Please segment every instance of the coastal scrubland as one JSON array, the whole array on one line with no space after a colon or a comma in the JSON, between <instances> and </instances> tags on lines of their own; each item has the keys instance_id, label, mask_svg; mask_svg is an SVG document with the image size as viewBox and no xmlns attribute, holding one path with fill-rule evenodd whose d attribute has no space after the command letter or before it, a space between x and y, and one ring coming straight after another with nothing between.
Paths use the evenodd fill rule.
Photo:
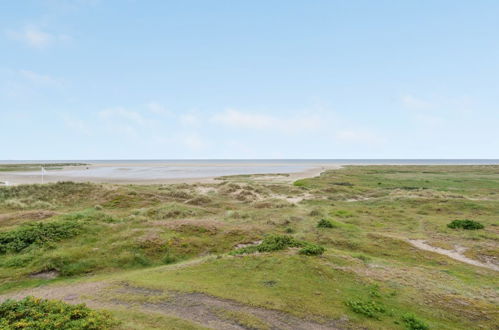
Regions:
<instances>
[{"instance_id":1,"label":"coastal scrubland","mask_svg":"<svg viewBox=\"0 0 499 330\"><path fill-rule=\"evenodd\" d=\"M499 166L346 166L341 169L327 171L316 177L289 182L248 175L224 177L210 184L126 185L62 182L53 184L0 187L0 300L12 299L1 305L0 311L25 304L60 304L62 310L74 313L70 305L85 303L90 309L77 305L85 313L110 313L111 317L91 325L96 329L380 329L492 329L498 325L499 205ZM435 248L435 252L420 249L416 241ZM36 322L25 319L11 322Z\"/></svg>"}]
</instances>

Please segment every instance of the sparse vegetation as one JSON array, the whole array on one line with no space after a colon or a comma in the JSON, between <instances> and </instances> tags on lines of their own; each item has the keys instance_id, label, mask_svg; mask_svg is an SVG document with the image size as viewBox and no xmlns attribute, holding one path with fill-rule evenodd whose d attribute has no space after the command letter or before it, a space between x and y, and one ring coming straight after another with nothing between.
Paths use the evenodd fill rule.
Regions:
<instances>
[{"instance_id":1,"label":"sparse vegetation","mask_svg":"<svg viewBox=\"0 0 499 330\"><path fill-rule=\"evenodd\" d=\"M496 271L471 265L435 253L416 250L406 239L424 239L429 245L450 250L458 246L464 248L466 257L491 263L499 259L497 225L499 210L499 166L351 166L324 173L319 177L300 180L298 186L282 182L267 182L260 175L257 182L252 176L227 177L212 184L192 185L119 185L61 182L55 184L0 187L0 291L5 297L19 293L25 288L54 292L70 280L69 292L82 283L103 282L118 286L117 290L133 290L134 301L145 301L158 312L167 306L175 306L175 292L205 294L213 299L289 313L302 319L345 320L345 328L422 329L443 329L494 328ZM170 328L200 329L187 314L180 320L131 307L125 312L117 312L112 302L125 298L122 292L106 301L125 328L163 328L170 321ZM455 230L446 226L456 219L472 219L484 227L479 230ZM218 321L249 325L256 321L231 311L231 315L212 314ZM107 295L98 289L87 291L82 295L98 302ZM297 203L287 202L298 198L304 199ZM65 291L58 299L66 297Z\"/></svg>"}]
</instances>

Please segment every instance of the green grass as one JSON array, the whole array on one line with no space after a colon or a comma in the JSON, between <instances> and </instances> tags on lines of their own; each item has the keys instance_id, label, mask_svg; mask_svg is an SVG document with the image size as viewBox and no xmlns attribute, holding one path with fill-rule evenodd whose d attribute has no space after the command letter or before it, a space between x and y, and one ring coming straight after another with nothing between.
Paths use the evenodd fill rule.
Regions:
<instances>
[{"instance_id":1,"label":"green grass","mask_svg":"<svg viewBox=\"0 0 499 330\"><path fill-rule=\"evenodd\" d=\"M466 248L466 256L483 261L498 258L499 166L347 166L342 169L325 172L319 177L300 180L292 184L275 182L256 181L254 176L229 177L212 184L186 185L107 185L65 182L53 184L0 187L0 291L5 292L54 283L93 278L123 281L141 287L204 293L256 306L288 312L304 318L338 320L347 318L351 328L418 329L461 329L477 327L492 328L494 321L498 281L496 272L473 266L433 253L418 250L407 243L406 239L424 239L431 245L451 250L457 245ZM161 322L171 322L171 328L197 328L193 323L137 310L130 313L113 311L125 328L166 328ZM446 226L456 219L468 219L484 225L481 230L458 230ZM224 313L225 317L239 324L264 328L258 321L242 314ZM52 280L33 278L32 274L55 270L60 276ZM290 203L285 199L304 195L308 197L299 203ZM230 256L254 251L263 252L258 254ZM241 249L235 247L242 243L251 245Z\"/></svg>"},{"instance_id":2,"label":"green grass","mask_svg":"<svg viewBox=\"0 0 499 330\"><path fill-rule=\"evenodd\" d=\"M27 163L23 164L0 164L0 172L15 171L32 171L41 170L41 167L43 167L47 170L58 169L69 166L78 166L89 165L84 163L40 163L36 164Z\"/></svg>"}]
</instances>

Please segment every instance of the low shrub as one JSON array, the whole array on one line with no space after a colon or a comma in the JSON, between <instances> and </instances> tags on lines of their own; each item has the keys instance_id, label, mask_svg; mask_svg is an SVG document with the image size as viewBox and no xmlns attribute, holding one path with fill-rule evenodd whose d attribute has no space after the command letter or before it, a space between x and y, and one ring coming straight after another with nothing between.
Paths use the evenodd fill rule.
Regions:
<instances>
[{"instance_id":1,"label":"low shrub","mask_svg":"<svg viewBox=\"0 0 499 330\"><path fill-rule=\"evenodd\" d=\"M306 185L305 181L301 180L296 180L298 181L294 181L293 184L294 186L298 187L302 187Z\"/></svg>"},{"instance_id":2,"label":"low shrub","mask_svg":"<svg viewBox=\"0 0 499 330\"><path fill-rule=\"evenodd\" d=\"M323 247L307 242L297 240L290 236L286 235L270 235L265 237L262 242L258 245L248 246L231 252L232 255L246 254L258 252L271 252L276 251L283 250L290 247L297 247L302 248L298 253L305 255L318 255L322 254L325 250Z\"/></svg>"},{"instance_id":3,"label":"low shrub","mask_svg":"<svg viewBox=\"0 0 499 330\"><path fill-rule=\"evenodd\" d=\"M97 311L90 309L83 304L75 305L67 304L61 301L40 299L32 297L27 297L19 301L11 300L7 300L0 305L0 329L43 329L47 330L66 329L71 329L100 330L110 329L118 324L107 312Z\"/></svg>"},{"instance_id":4,"label":"low shrub","mask_svg":"<svg viewBox=\"0 0 499 330\"><path fill-rule=\"evenodd\" d=\"M259 252L270 252L275 251L282 250L289 247L301 247L302 243L296 240L292 237L287 235L270 235L265 237L261 244L258 245L257 248Z\"/></svg>"},{"instance_id":5,"label":"low shrub","mask_svg":"<svg viewBox=\"0 0 499 330\"><path fill-rule=\"evenodd\" d=\"M299 250L299 254L311 256L321 255L325 252L325 248L321 246L314 244L310 243L306 243L304 247Z\"/></svg>"},{"instance_id":6,"label":"low shrub","mask_svg":"<svg viewBox=\"0 0 499 330\"><path fill-rule=\"evenodd\" d=\"M472 220L464 219L466 220L454 220L446 226L453 229L457 229L474 230L483 229L484 227L482 224L476 221Z\"/></svg>"},{"instance_id":7,"label":"low shrub","mask_svg":"<svg viewBox=\"0 0 499 330\"><path fill-rule=\"evenodd\" d=\"M361 301L354 300L346 302L346 305L352 309L355 313L361 314L370 318L380 319L379 318L379 314L383 313L385 312L385 308L381 305L373 301Z\"/></svg>"},{"instance_id":8,"label":"low shrub","mask_svg":"<svg viewBox=\"0 0 499 330\"><path fill-rule=\"evenodd\" d=\"M165 264L171 264L177 262L179 260L178 257L175 256L171 254L168 253L163 257L162 262Z\"/></svg>"},{"instance_id":9,"label":"low shrub","mask_svg":"<svg viewBox=\"0 0 499 330\"><path fill-rule=\"evenodd\" d=\"M410 314L407 314L402 317L402 319L405 325L408 330L427 330L431 328L426 324L426 323L421 320L417 319L414 315Z\"/></svg>"},{"instance_id":10,"label":"low shrub","mask_svg":"<svg viewBox=\"0 0 499 330\"><path fill-rule=\"evenodd\" d=\"M19 252L32 245L33 244L44 244L53 241L58 241L75 236L81 232L81 226L78 222L64 221L58 221L60 222L38 223L31 223L20 226L20 227L10 231L0 233L0 255L9 252Z\"/></svg>"},{"instance_id":11,"label":"low shrub","mask_svg":"<svg viewBox=\"0 0 499 330\"><path fill-rule=\"evenodd\" d=\"M311 216L317 216L321 215L321 211L316 209L314 210L313 210L308 214Z\"/></svg>"},{"instance_id":12,"label":"low shrub","mask_svg":"<svg viewBox=\"0 0 499 330\"><path fill-rule=\"evenodd\" d=\"M334 227L332 223L330 223L332 222L326 219L323 219L319 220L319 221L317 225L318 228L332 228Z\"/></svg>"},{"instance_id":13,"label":"low shrub","mask_svg":"<svg viewBox=\"0 0 499 330\"><path fill-rule=\"evenodd\" d=\"M25 209L28 207L27 204L17 199L8 199L3 202L4 206L11 209Z\"/></svg>"}]
</instances>

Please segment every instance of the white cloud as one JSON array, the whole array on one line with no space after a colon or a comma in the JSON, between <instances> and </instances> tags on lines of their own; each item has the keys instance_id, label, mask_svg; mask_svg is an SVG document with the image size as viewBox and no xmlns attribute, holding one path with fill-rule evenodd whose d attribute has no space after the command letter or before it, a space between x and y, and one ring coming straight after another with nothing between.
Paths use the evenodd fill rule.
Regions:
<instances>
[{"instance_id":1,"label":"white cloud","mask_svg":"<svg viewBox=\"0 0 499 330\"><path fill-rule=\"evenodd\" d=\"M139 112L131 111L125 109L120 107L112 108L106 109L100 112L99 111L99 116L104 119L109 119L114 120L125 121L137 124L141 126L146 126L150 125L154 123L154 121L146 118Z\"/></svg>"},{"instance_id":2,"label":"white cloud","mask_svg":"<svg viewBox=\"0 0 499 330\"><path fill-rule=\"evenodd\" d=\"M411 110L409 115L416 124L421 124L425 126L432 127L438 126L443 124L450 119L455 116L460 112L462 102L459 100L453 100L442 98L432 99L431 102L409 95L402 97L402 103L406 108Z\"/></svg>"},{"instance_id":3,"label":"white cloud","mask_svg":"<svg viewBox=\"0 0 499 330\"><path fill-rule=\"evenodd\" d=\"M39 28L34 26L25 26L24 28L18 31L7 31L7 36L14 40L20 41L27 45L31 47L40 49L45 48L57 42L65 41L71 38L67 35L61 34L54 34L43 31Z\"/></svg>"},{"instance_id":4,"label":"white cloud","mask_svg":"<svg viewBox=\"0 0 499 330\"><path fill-rule=\"evenodd\" d=\"M205 139L204 139L196 133L191 133L182 137L181 140L182 144L186 146L188 148L192 150L196 150L198 151L204 149L208 146L208 144Z\"/></svg>"},{"instance_id":5,"label":"white cloud","mask_svg":"<svg viewBox=\"0 0 499 330\"><path fill-rule=\"evenodd\" d=\"M404 106L411 109L422 110L429 109L433 108L433 104L424 100L420 98L415 97L411 95L404 95L401 100Z\"/></svg>"},{"instance_id":6,"label":"white cloud","mask_svg":"<svg viewBox=\"0 0 499 330\"><path fill-rule=\"evenodd\" d=\"M279 121L275 118L267 115L256 114L250 113L246 113L231 109L229 109L224 112L217 114L213 117L213 120L226 126L237 128L262 129L267 128L271 128L276 121Z\"/></svg>"},{"instance_id":7,"label":"white cloud","mask_svg":"<svg viewBox=\"0 0 499 330\"><path fill-rule=\"evenodd\" d=\"M228 127L235 128L265 130L277 130L283 132L295 133L297 132L314 130L320 128L323 123L321 116L314 114L299 114L292 117L279 117L249 112L245 112L233 109L229 109L221 113L217 114L212 117L212 121Z\"/></svg>"},{"instance_id":8,"label":"white cloud","mask_svg":"<svg viewBox=\"0 0 499 330\"><path fill-rule=\"evenodd\" d=\"M200 117L197 115L193 113L189 113L185 114L182 114L178 117L180 121L183 125L190 126L198 126L200 125L202 121Z\"/></svg>"},{"instance_id":9,"label":"white cloud","mask_svg":"<svg viewBox=\"0 0 499 330\"><path fill-rule=\"evenodd\" d=\"M74 118L68 115L64 115L63 118L65 125L72 130L80 133L84 135L91 136L93 133L88 124L84 121L80 119Z\"/></svg>"},{"instance_id":10,"label":"white cloud","mask_svg":"<svg viewBox=\"0 0 499 330\"><path fill-rule=\"evenodd\" d=\"M156 102L151 102L147 104L148 109L153 113L159 115L163 115L170 114L170 111L167 109L162 105Z\"/></svg>"},{"instance_id":11,"label":"white cloud","mask_svg":"<svg viewBox=\"0 0 499 330\"><path fill-rule=\"evenodd\" d=\"M343 142L351 143L370 144L368 145L378 144L384 142L384 139L374 133L367 130L351 129L347 129L345 130L341 130L335 133L335 137L339 140Z\"/></svg>"},{"instance_id":12,"label":"white cloud","mask_svg":"<svg viewBox=\"0 0 499 330\"><path fill-rule=\"evenodd\" d=\"M432 126L437 126L442 124L446 121L442 118L431 114L418 113L414 115L414 118L421 123L427 126L434 127Z\"/></svg>"},{"instance_id":13,"label":"white cloud","mask_svg":"<svg viewBox=\"0 0 499 330\"><path fill-rule=\"evenodd\" d=\"M19 72L22 77L23 77L34 84L47 86L50 85L54 86L55 85L62 85L62 81L60 79L53 77L49 75L40 74L29 70L20 70Z\"/></svg>"}]
</instances>

